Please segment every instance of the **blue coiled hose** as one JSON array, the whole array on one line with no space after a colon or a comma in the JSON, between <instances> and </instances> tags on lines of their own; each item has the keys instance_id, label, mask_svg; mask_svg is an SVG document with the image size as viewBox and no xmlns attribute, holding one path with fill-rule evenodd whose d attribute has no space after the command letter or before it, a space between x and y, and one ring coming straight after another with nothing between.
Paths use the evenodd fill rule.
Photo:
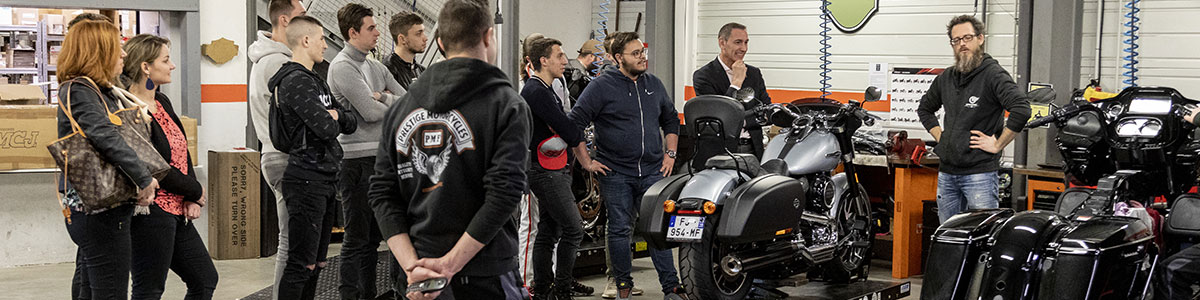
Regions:
<instances>
[{"instance_id":1,"label":"blue coiled hose","mask_svg":"<svg viewBox=\"0 0 1200 300\"><path fill-rule=\"evenodd\" d=\"M822 79L820 80L821 86L820 90L822 94L820 98L824 99L832 94L828 90L831 86L828 82L833 78L829 75L830 71L829 67L830 63L829 57L831 55L829 51L831 47L829 43L830 38L828 33L832 30L829 25L830 19L827 8L830 3L828 0L822 0L821 13L821 23L820 42L821 46L820 50L821 56L820 58L821 62L821 74Z\"/></svg>"},{"instance_id":2,"label":"blue coiled hose","mask_svg":"<svg viewBox=\"0 0 1200 300\"><path fill-rule=\"evenodd\" d=\"M1122 82L1128 87L1136 87L1138 78L1137 73L1138 69L1137 66L1138 62L1137 57L1139 54L1137 50L1139 46L1138 42L1139 36L1138 32L1140 28L1137 24L1141 21L1137 14L1141 11L1137 6L1141 0L1131 0L1124 6L1130 11L1124 15L1129 20L1123 24L1127 29L1123 34L1126 38L1123 42L1127 47L1122 51L1127 54L1122 59L1127 62L1122 66L1126 71L1122 74L1125 78Z\"/></svg>"},{"instance_id":3,"label":"blue coiled hose","mask_svg":"<svg viewBox=\"0 0 1200 300\"><path fill-rule=\"evenodd\" d=\"M596 31L595 40L601 42L595 46L598 50L595 55L602 58L593 62L593 63L597 68L593 70L591 76L597 76L600 71L603 64L603 59L606 49L604 49L604 41L607 37L608 21L609 19L607 15L610 11L609 7L611 4L611 0L606 0L599 5L601 10L598 14L600 19L597 23L598 27Z\"/></svg>"}]
</instances>

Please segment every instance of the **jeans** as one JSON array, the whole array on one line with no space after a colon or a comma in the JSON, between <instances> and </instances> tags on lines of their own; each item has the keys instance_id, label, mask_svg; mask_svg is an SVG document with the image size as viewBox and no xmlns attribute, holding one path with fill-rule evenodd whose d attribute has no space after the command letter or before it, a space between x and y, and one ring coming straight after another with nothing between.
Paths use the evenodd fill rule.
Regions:
<instances>
[{"instance_id":1,"label":"jeans","mask_svg":"<svg viewBox=\"0 0 1200 300\"><path fill-rule=\"evenodd\" d=\"M1155 288L1157 299L1183 300L1192 299L1194 293L1192 286L1200 283L1200 244L1196 244L1177 253L1161 261L1156 269L1156 281L1159 286Z\"/></svg>"},{"instance_id":2,"label":"jeans","mask_svg":"<svg viewBox=\"0 0 1200 300\"><path fill-rule=\"evenodd\" d=\"M938 183L937 200L940 222L944 223L951 217L966 210L979 209L998 208L999 202L999 178L997 172L988 172L966 175L956 175L939 172L938 177Z\"/></svg>"},{"instance_id":3,"label":"jeans","mask_svg":"<svg viewBox=\"0 0 1200 300\"><path fill-rule=\"evenodd\" d=\"M343 160L343 168L340 176L339 187L342 198L345 226L344 240L341 252L343 263L339 270L340 276L339 291L342 299L373 299L377 296L376 281L377 249L382 239L380 229L368 200L369 178L374 172L375 156ZM390 259L391 277L394 287L398 273L402 272L396 259Z\"/></svg>"},{"instance_id":4,"label":"jeans","mask_svg":"<svg viewBox=\"0 0 1200 300\"><path fill-rule=\"evenodd\" d=\"M271 152L262 154L261 161L262 173L268 185L276 197L277 216L279 227L278 250L276 256L276 265L272 290L272 300L279 300L279 288L288 257L288 210L281 191L281 184L283 173L287 166L288 155L280 152Z\"/></svg>"},{"instance_id":5,"label":"jeans","mask_svg":"<svg viewBox=\"0 0 1200 300\"><path fill-rule=\"evenodd\" d=\"M573 281L573 271L579 245L584 235L581 218L571 188L571 176L568 170L547 170L535 165L528 169L529 187L538 200L539 220L532 256L535 287L547 287L552 281L555 286L569 288ZM552 267L556 244L557 246L557 268Z\"/></svg>"},{"instance_id":6,"label":"jeans","mask_svg":"<svg viewBox=\"0 0 1200 300\"><path fill-rule=\"evenodd\" d=\"M333 208L336 200L335 182L329 182L285 179L282 183L282 189L288 209L289 254L279 289L279 299L303 299L310 300L315 297L316 280L321 270L319 266L312 269L307 268L325 261L335 215Z\"/></svg>"},{"instance_id":7,"label":"jeans","mask_svg":"<svg viewBox=\"0 0 1200 300\"><path fill-rule=\"evenodd\" d=\"M79 248L75 282L79 282L81 286L78 293L72 294L80 299L127 299L128 283L131 264L131 219L135 205L122 205L103 212L90 215L78 212L73 214L66 225L69 234L74 242Z\"/></svg>"},{"instance_id":8,"label":"jeans","mask_svg":"<svg viewBox=\"0 0 1200 300\"><path fill-rule=\"evenodd\" d=\"M184 299L212 299L213 293L217 285L218 275L212 260L194 225L182 216L170 214L156 205L150 205L151 214L132 217L132 240L133 244L131 273L133 278L132 299L160 299L164 291L168 270L174 271L187 286L187 292Z\"/></svg>"},{"instance_id":9,"label":"jeans","mask_svg":"<svg viewBox=\"0 0 1200 300\"><path fill-rule=\"evenodd\" d=\"M485 299L508 300L525 300L530 298L528 292L520 282L520 278L515 270L498 276L479 277L473 276L457 275L453 277L442 291L437 299L443 299L447 300L458 299Z\"/></svg>"},{"instance_id":10,"label":"jeans","mask_svg":"<svg viewBox=\"0 0 1200 300\"><path fill-rule=\"evenodd\" d=\"M606 175L599 176L600 190L608 213L607 234L607 244L616 285L620 288L632 287L632 254L631 243L632 229L637 217L642 196L649 187L663 178L660 174L637 177L620 174L611 171ZM675 267L673 255L670 249L657 249L650 247L650 256L658 275L660 284L664 292L672 290L680 284Z\"/></svg>"}]
</instances>

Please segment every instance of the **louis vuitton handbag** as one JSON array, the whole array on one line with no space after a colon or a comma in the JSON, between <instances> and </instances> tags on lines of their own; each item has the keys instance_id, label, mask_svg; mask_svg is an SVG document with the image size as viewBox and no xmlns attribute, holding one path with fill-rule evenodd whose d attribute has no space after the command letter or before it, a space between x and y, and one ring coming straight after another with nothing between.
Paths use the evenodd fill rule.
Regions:
<instances>
[{"instance_id":1,"label":"louis vuitton handbag","mask_svg":"<svg viewBox=\"0 0 1200 300\"><path fill-rule=\"evenodd\" d=\"M133 202L137 189L133 181L115 166L103 158L88 140L86 135L71 113L70 104L70 90L59 105L71 124L73 132L55 141L46 147L65 177L77 192L85 212L106 209ZM158 153L149 140L149 121L136 106L120 109L113 113L105 101L101 100L111 122L116 126L120 135L157 180L165 176L170 166ZM83 77L88 83L76 80L75 84L87 86L103 97L91 79Z\"/></svg>"}]
</instances>

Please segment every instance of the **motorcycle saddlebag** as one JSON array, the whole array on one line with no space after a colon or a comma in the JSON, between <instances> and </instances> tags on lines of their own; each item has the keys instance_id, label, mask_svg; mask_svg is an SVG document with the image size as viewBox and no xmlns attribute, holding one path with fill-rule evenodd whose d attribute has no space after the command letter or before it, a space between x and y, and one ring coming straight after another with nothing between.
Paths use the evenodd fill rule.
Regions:
<instances>
[{"instance_id":1,"label":"motorcycle saddlebag","mask_svg":"<svg viewBox=\"0 0 1200 300\"><path fill-rule=\"evenodd\" d=\"M1037 273L1036 262L1047 253L1049 244L1054 242L1068 224L1066 219L1053 212L1045 211L1025 211L1016 214L996 230L989 241L991 246L985 260L986 267L980 282L978 299L1029 299L1037 290Z\"/></svg>"},{"instance_id":2,"label":"motorcycle saddlebag","mask_svg":"<svg viewBox=\"0 0 1200 300\"><path fill-rule=\"evenodd\" d=\"M1088 299L1141 299L1149 274L1151 262L1155 259L1157 248L1153 243L1154 236L1149 227L1137 218L1114 216L1096 216L1069 227L1057 242L1058 247L1046 255L1041 265L1039 299L1081 300Z\"/></svg>"},{"instance_id":3,"label":"motorcycle saddlebag","mask_svg":"<svg viewBox=\"0 0 1200 300\"><path fill-rule=\"evenodd\" d=\"M925 286L922 290L921 299L949 299L953 300L966 299L979 258L987 252L986 243L993 230L1013 215L1013 211L1009 209L988 209L986 210L975 210L956 215L935 230L930 245L929 257L935 257L939 259L927 259L924 277Z\"/></svg>"},{"instance_id":4,"label":"motorcycle saddlebag","mask_svg":"<svg viewBox=\"0 0 1200 300\"><path fill-rule=\"evenodd\" d=\"M663 209L663 202L668 199L677 200L682 189L691 177L688 173L666 177L652 185L644 194L641 200L641 204L635 228L635 232L641 235L654 249L668 249L677 245L675 243L667 243L666 238L666 218Z\"/></svg>"},{"instance_id":5,"label":"motorcycle saddlebag","mask_svg":"<svg viewBox=\"0 0 1200 300\"><path fill-rule=\"evenodd\" d=\"M1172 205L1169 216L1166 221L1165 232L1168 236L1192 239L1200 238L1200 207L1200 194L1185 194L1178 197Z\"/></svg>"},{"instance_id":6,"label":"motorcycle saddlebag","mask_svg":"<svg viewBox=\"0 0 1200 300\"><path fill-rule=\"evenodd\" d=\"M806 202L806 193L808 186L806 180L771 174L758 177L734 189L719 210L720 220L717 226L716 235L719 241L735 243L773 239L778 231L798 228Z\"/></svg>"}]
</instances>

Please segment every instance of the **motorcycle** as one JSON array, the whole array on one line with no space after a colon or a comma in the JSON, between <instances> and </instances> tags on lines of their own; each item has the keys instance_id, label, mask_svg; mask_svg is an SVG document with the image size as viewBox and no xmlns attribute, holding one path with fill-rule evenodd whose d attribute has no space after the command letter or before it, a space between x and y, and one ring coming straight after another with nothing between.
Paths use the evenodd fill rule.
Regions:
<instances>
[{"instance_id":1,"label":"motorcycle","mask_svg":"<svg viewBox=\"0 0 1200 300\"><path fill-rule=\"evenodd\" d=\"M762 283L808 272L810 278L840 282L866 278L872 242L870 202L866 192L857 181L852 135L863 123L869 126L879 118L869 114L857 100L844 104L820 99L807 103L761 105L747 111L742 104L730 97L707 95L690 99L684 107L685 119L700 148L717 146L719 154L705 160L702 169L668 177L652 185L641 200L637 232L654 247L664 249L678 246L681 278L691 297L701 299L745 299L756 285L769 291ZM762 164L753 154L732 154L748 112L760 122L768 121L785 129L767 144ZM865 101L879 100L879 90L871 86L866 94ZM754 91L741 90L738 97L749 104ZM835 171L839 165L844 169L840 174Z\"/></svg>"},{"instance_id":2,"label":"motorcycle","mask_svg":"<svg viewBox=\"0 0 1200 300\"><path fill-rule=\"evenodd\" d=\"M1200 142L1193 138L1196 126L1182 119L1182 107L1198 103L1170 88L1131 87L1112 98L1089 102L1080 97L1049 115L1030 122L1026 128L1035 128L1052 123L1060 129L1054 140L1064 159L1067 180L1075 186L1060 195L1054 211L1028 211L1016 213L1007 209L974 210L955 215L935 231L930 252L926 268L922 299L1145 299L1152 289L1151 278L1160 254L1149 212L1130 208L1141 203L1149 204L1159 197L1167 199L1199 199L1195 201L1171 201L1179 203L1200 203L1200 198L1185 192L1197 185L1197 164L1200 160ZM1048 90L1032 96L1053 99L1053 90ZM1200 231L1194 223L1190 222L1193 234Z\"/></svg>"}]
</instances>

